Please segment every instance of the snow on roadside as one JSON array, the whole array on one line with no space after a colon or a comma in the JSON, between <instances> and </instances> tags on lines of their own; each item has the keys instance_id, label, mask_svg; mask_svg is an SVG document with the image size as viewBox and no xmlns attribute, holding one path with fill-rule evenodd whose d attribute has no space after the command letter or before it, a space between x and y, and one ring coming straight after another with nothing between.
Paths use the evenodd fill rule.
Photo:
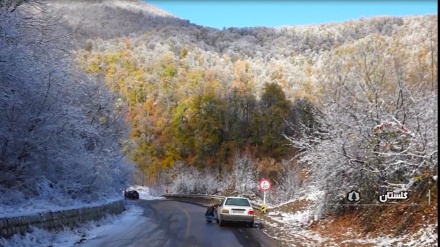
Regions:
<instances>
[{"instance_id":1,"label":"snow on roadside","mask_svg":"<svg viewBox=\"0 0 440 247\"><path fill-rule=\"evenodd\" d=\"M424 247L429 246L434 247L438 247L438 237L436 232L438 228L438 225L427 225L420 229L418 232L399 236L394 236L386 235L378 237L361 237L352 232L348 228L346 233L344 233L345 239L343 240L331 237L321 235L316 232L312 231L307 228L309 221L310 210L308 208L307 210L299 211L292 213L288 213L280 211L273 211L268 213L267 215L270 221L265 220L264 224L277 231L273 233L268 233L267 230L264 230L269 236L283 242L288 246L308 246L312 247L321 246L378 246L383 247L388 246L405 247L403 246L420 247Z\"/></svg>"},{"instance_id":2,"label":"snow on roadside","mask_svg":"<svg viewBox=\"0 0 440 247\"><path fill-rule=\"evenodd\" d=\"M54 201L50 200L34 199L30 199L26 201L22 201L18 204L12 205L5 205L0 203L0 218L5 217L14 217L36 215L36 214L45 212L52 211L52 212L65 210L78 209L86 207L95 207L105 205L119 200L124 199L122 191L121 196L112 197L105 200L101 200L91 203L87 203L79 201L69 200L65 200L62 198L57 198L60 200ZM166 199L159 196L152 196L148 187L142 186L132 186L127 189L132 189L137 190L140 196L140 199L147 200L151 200Z\"/></svg>"},{"instance_id":3,"label":"snow on roadside","mask_svg":"<svg viewBox=\"0 0 440 247\"><path fill-rule=\"evenodd\" d=\"M297 197L293 199L275 206L270 210L268 216L272 218L275 221L292 226L298 227L302 227L308 225L314 218L316 214L316 202L320 200L323 196L323 192L319 190L314 186L309 186L308 191L304 190L299 192ZM278 209L288 204L293 204L300 201L304 201L308 202L307 207L301 210L293 212L282 212Z\"/></svg>"},{"instance_id":4,"label":"snow on roadside","mask_svg":"<svg viewBox=\"0 0 440 247\"><path fill-rule=\"evenodd\" d=\"M309 224L312 222L314 213L312 206L304 209L293 212L284 212L279 208L275 208L266 215L267 220L263 223L276 231L270 233L266 230L264 230L269 236L283 242L288 246L308 246L312 247L319 246L391 246L401 247L406 246L423 247L427 246L438 247L438 238L437 233L438 225L427 225L420 229L418 232L399 236L394 236L386 235L378 237L362 237L358 236L349 229L343 235L344 239L333 238L332 236L323 236L318 233L308 229ZM301 200L315 198L319 198L318 193L314 195L303 196L290 202L294 204L296 200Z\"/></svg>"},{"instance_id":5,"label":"snow on roadside","mask_svg":"<svg viewBox=\"0 0 440 247\"><path fill-rule=\"evenodd\" d=\"M93 238L110 227L117 225L121 227L134 225L139 219L139 215L142 215L143 209L134 205L126 205L127 210L119 215L109 215L101 220L88 222L75 229L70 229L66 228L57 232L53 232L33 227L31 227L31 232L24 235L15 235L9 239L0 238L0 246L9 247L36 246L66 247L73 246L82 241Z\"/></svg>"},{"instance_id":6,"label":"snow on roadside","mask_svg":"<svg viewBox=\"0 0 440 247\"><path fill-rule=\"evenodd\" d=\"M273 213L269 213L269 216L274 215L280 215L281 219L278 217L272 217L273 220L281 223L290 225L291 226L303 226L307 224L310 220L311 211L309 209L302 211L298 211L294 213L287 213L274 211Z\"/></svg>"},{"instance_id":7,"label":"snow on roadside","mask_svg":"<svg viewBox=\"0 0 440 247\"><path fill-rule=\"evenodd\" d=\"M299 199L291 199L291 200L275 205L268 207L269 208L276 208L292 203L296 201L297 200Z\"/></svg>"},{"instance_id":8,"label":"snow on roadside","mask_svg":"<svg viewBox=\"0 0 440 247\"><path fill-rule=\"evenodd\" d=\"M263 231L270 237L279 241L283 242L287 246L297 247L295 246L313 247L320 246L320 244L327 241L328 239L314 232L301 227L297 225L292 225L282 220L271 217L275 221L264 221L264 224L274 230L270 231L270 230L263 229Z\"/></svg>"},{"instance_id":9,"label":"snow on roadside","mask_svg":"<svg viewBox=\"0 0 440 247\"><path fill-rule=\"evenodd\" d=\"M273 238L282 242L287 246L299 246L316 247L323 243L328 241L328 239L308 229L307 228L314 216L314 202L323 196L321 191L310 189L312 190L298 192L297 197L287 202L281 203L269 209L269 212L265 221L264 224L274 230L264 230L264 232ZM300 206L301 210L290 212L283 211L284 206L289 205L287 204L293 205L295 204L304 206ZM307 202L305 206L304 202Z\"/></svg>"},{"instance_id":10,"label":"snow on roadside","mask_svg":"<svg viewBox=\"0 0 440 247\"><path fill-rule=\"evenodd\" d=\"M122 229L127 229L139 224L143 224L146 218L142 217L143 209L137 206L130 204L126 204L126 211L119 215L109 215L97 221L92 221L81 225L80 227L73 229L67 227L57 232L54 232L34 227L30 227L30 233L23 235L15 235L9 239L0 238L0 247L42 246L61 247L73 246L80 242L93 238L110 228L120 227ZM33 205L30 200L29 206L17 212L12 212L7 210L0 215L0 217L9 217L31 215L49 210L54 211L83 208L86 207L99 206L123 199L123 197L113 198L103 201L87 204L78 202L71 206L65 207L54 205L47 201L34 201ZM150 195L150 191L148 187L140 186L133 186L128 188L138 190L141 200L156 200L165 198Z\"/></svg>"}]
</instances>

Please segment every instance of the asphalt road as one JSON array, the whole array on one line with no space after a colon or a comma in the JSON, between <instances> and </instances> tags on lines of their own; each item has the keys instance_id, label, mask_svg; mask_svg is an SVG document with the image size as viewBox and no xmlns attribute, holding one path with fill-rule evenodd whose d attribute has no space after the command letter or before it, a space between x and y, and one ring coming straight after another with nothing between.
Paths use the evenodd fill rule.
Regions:
<instances>
[{"instance_id":1,"label":"asphalt road","mask_svg":"<svg viewBox=\"0 0 440 247\"><path fill-rule=\"evenodd\" d=\"M143 213L139 215L140 221L135 223L126 229L116 232L109 232L102 234L91 240L85 242L80 246L89 247L174 247L238 247L242 246L247 247L256 247L260 246L269 247L276 247L280 246L278 243L274 242L258 228L258 222L254 228L249 228L243 225L231 224L221 227L215 223L206 223L204 216L206 208L198 205L170 200L138 200L127 202L142 207Z\"/></svg>"}]
</instances>

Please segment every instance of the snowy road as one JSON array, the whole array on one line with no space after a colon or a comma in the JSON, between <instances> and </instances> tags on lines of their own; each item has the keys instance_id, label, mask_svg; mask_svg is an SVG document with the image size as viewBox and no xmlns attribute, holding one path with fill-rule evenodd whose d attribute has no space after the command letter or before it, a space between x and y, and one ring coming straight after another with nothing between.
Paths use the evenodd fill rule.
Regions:
<instances>
[{"instance_id":1,"label":"snowy road","mask_svg":"<svg viewBox=\"0 0 440 247\"><path fill-rule=\"evenodd\" d=\"M204 218L205 208L197 205L186 203L167 200L141 200L137 201L129 201L138 209L129 221L121 224L115 224L103 229L92 238L78 246L85 247L95 247L99 246L106 247L143 247L168 246L197 247L250 246L254 247L261 246L278 246L273 242L258 228L248 228L238 225L231 225L223 227L219 227L216 223L207 223Z\"/></svg>"}]
</instances>

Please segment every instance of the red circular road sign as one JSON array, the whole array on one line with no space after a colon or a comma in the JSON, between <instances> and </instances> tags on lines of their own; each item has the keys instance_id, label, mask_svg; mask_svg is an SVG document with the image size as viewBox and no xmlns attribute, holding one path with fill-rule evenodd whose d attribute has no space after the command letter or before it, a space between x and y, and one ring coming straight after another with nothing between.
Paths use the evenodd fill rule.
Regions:
<instances>
[{"instance_id":1,"label":"red circular road sign","mask_svg":"<svg viewBox=\"0 0 440 247\"><path fill-rule=\"evenodd\" d=\"M258 184L260 189L260 190L265 191L269 190L271 188L271 184L269 180L264 178L260 180Z\"/></svg>"}]
</instances>

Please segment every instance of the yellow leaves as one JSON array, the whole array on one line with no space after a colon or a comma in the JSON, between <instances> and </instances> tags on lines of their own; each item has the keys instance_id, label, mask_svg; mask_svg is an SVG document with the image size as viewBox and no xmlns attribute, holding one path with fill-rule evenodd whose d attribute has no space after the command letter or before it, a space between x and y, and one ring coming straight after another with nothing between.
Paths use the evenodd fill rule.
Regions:
<instances>
[{"instance_id":1,"label":"yellow leaves","mask_svg":"<svg viewBox=\"0 0 440 247\"><path fill-rule=\"evenodd\" d=\"M162 167L165 169L171 168L175 163L176 161L181 159L180 155L178 153L174 148L168 147L166 151L165 152L165 157L163 161L162 162Z\"/></svg>"},{"instance_id":2,"label":"yellow leaves","mask_svg":"<svg viewBox=\"0 0 440 247\"><path fill-rule=\"evenodd\" d=\"M200 93L200 91L201 91L204 79L204 74L203 70L199 69L190 69L186 75L186 80L187 84L186 86L191 92L192 93Z\"/></svg>"},{"instance_id":3,"label":"yellow leaves","mask_svg":"<svg viewBox=\"0 0 440 247\"><path fill-rule=\"evenodd\" d=\"M352 44L344 44L346 45L342 45L335 49L334 54L338 56L346 56L351 55L355 53L356 47Z\"/></svg>"},{"instance_id":4,"label":"yellow leaves","mask_svg":"<svg viewBox=\"0 0 440 247\"><path fill-rule=\"evenodd\" d=\"M175 160L173 156L168 156L163 160L162 164L165 169L166 169L173 166L175 162Z\"/></svg>"},{"instance_id":5,"label":"yellow leaves","mask_svg":"<svg viewBox=\"0 0 440 247\"><path fill-rule=\"evenodd\" d=\"M251 92L251 90L253 86L253 76L250 72L250 66L248 61L244 60L239 60L234 63L234 80L230 86L230 90L237 90L237 91L240 95L244 95Z\"/></svg>"},{"instance_id":6,"label":"yellow leaves","mask_svg":"<svg viewBox=\"0 0 440 247\"><path fill-rule=\"evenodd\" d=\"M91 55L83 54L83 56L81 56L81 53L79 53L77 59L78 57L79 62L87 73L98 73L100 70L100 59L95 55Z\"/></svg>"},{"instance_id":7,"label":"yellow leaves","mask_svg":"<svg viewBox=\"0 0 440 247\"><path fill-rule=\"evenodd\" d=\"M147 167L145 168L144 173L148 175L147 183L149 184L153 183L158 179L158 175L161 170L162 170L161 165L162 162L158 159L156 157L152 157ZM137 162L138 164L140 163L138 162ZM145 163L144 161L143 163Z\"/></svg>"},{"instance_id":8,"label":"yellow leaves","mask_svg":"<svg viewBox=\"0 0 440 247\"><path fill-rule=\"evenodd\" d=\"M215 80L211 80L205 83L203 88L205 93L212 93L216 95L221 95L224 93L223 86L219 81Z\"/></svg>"},{"instance_id":9,"label":"yellow leaves","mask_svg":"<svg viewBox=\"0 0 440 247\"><path fill-rule=\"evenodd\" d=\"M186 47L182 47L180 51L180 57L181 59L186 57L188 53L188 49Z\"/></svg>"},{"instance_id":10,"label":"yellow leaves","mask_svg":"<svg viewBox=\"0 0 440 247\"><path fill-rule=\"evenodd\" d=\"M304 80L300 86L300 88L294 93L294 97L298 99L306 99L315 104L316 104L317 100L317 98L321 96L322 91L322 87L320 88L316 87L313 83L309 78L308 78Z\"/></svg>"},{"instance_id":11,"label":"yellow leaves","mask_svg":"<svg viewBox=\"0 0 440 247\"><path fill-rule=\"evenodd\" d=\"M177 70L174 64L169 64L165 66L163 74L164 77L172 77L176 76L177 72Z\"/></svg>"},{"instance_id":12,"label":"yellow leaves","mask_svg":"<svg viewBox=\"0 0 440 247\"><path fill-rule=\"evenodd\" d=\"M202 53L198 52L196 55L196 58L198 65L201 65L199 66L203 65L204 57Z\"/></svg>"},{"instance_id":13,"label":"yellow leaves","mask_svg":"<svg viewBox=\"0 0 440 247\"><path fill-rule=\"evenodd\" d=\"M212 69L208 69L205 73L205 82L203 85L203 92L206 93L212 93L218 96L225 96L226 91L224 85L220 81L216 79L214 72Z\"/></svg>"},{"instance_id":14,"label":"yellow leaves","mask_svg":"<svg viewBox=\"0 0 440 247\"><path fill-rule=\"evenodd\" d=\"M246 83L250 80L251 76L249 73L249 62L242 60L237 60L234 64L234 73L235 81L240 81L238 82Z\"/></svg>"},{"instance_id":15,"label":"yellow leaves","mask_svg":"<svg viewBox=\"0 0 440 247\"><path fill-rule=\"evenodd\" d=\"M143 83L145 79L145 75L143 69L138 69L133 71L132 71L130 75L132 78L133 76L134 81L139 83Z\"/></svg>"},{"instance_id":16,"label":"yellow leaves","mask_svg":"<svg viewBox=\"0 0 440 247\"><path fill-rule=\"evenodd\" d=\"M157 121L156 125L158 128L162 128L166 127L167 122L168 121L162 118L161 118Z\"/></svg>"},{"instance_id":17,"label":"yellow leaves","mask_svg":"<svg viewBox=\"0 0 440 247\"><path fill-rule=\"evenodd\" d=\"M249 73L249 64L247 61L245 64L245 72L248 73Z\"/></svg>"},{"instance_id":18,"label":"yellow leaves","mask_svg":"<svg viewBox=\"0 0 440 247\"><path fill-rule=\"evenodd\" d=\"M121 57L116 54L111 54L110 56L110 54L106 56L106 60L107 64L114 65L119 61L120 58Z\"/></svg>"},{"instance_id":19,"label":"yellow leaves","mask_svg":"<svg viewBox=\"0 0 440 247\"><path fill-rule=\"evenodd\" d=\"M133 130L132 130L130 134L131 139L132 138L136 138L136 139L140 137L141 136L141 132L137 129Z\"/></svg>"},{"instance_id":20,"label":"yellow leaves","mask_svg":"<svg viewBox=\"0 0 440 247\"><path fill-rule=\"evenodd\" d=\"M87 66L86 71L88 73L98 73L100 69L100 67L98 63L96 62L92 62Z\"/></svg>"},{"instance_id":21,"label":"yellow leaves","mask_svg":"<svg viewBox=\"0 0 440 247\"><path fill-rule=\"evenodd\" d=\"M107 86L109 86L111 90L115 91L118 89L116 88L115 87L114 82L115 80L117 69L115 64L110 64L107 68L107 72L105 76L105 81Z\"/></svg>"},{"instance_id":22,"label":"yellow leaves","mask_svg":"<svg viewBox=\"0 0 440 247\"><path fill-rule=\"evenodd\" d=\"M148 99L143 103L143 107L142 105L144 111L148 111L152 110L155 103L153 98L151 96L150 98L146 98Z\"/></svg>"},{"instance_id":23,"label":"yellow leaves","mask_svg":"<svg viewBox=\"0 0 440 247\"><path fill-rule=\"evenodd\" d=\"M123 59L121 63L122 67L128 71L130 72L135 70L136 66L135 68L135 63L129 59Z\"/></svg>"}]
</instances>

